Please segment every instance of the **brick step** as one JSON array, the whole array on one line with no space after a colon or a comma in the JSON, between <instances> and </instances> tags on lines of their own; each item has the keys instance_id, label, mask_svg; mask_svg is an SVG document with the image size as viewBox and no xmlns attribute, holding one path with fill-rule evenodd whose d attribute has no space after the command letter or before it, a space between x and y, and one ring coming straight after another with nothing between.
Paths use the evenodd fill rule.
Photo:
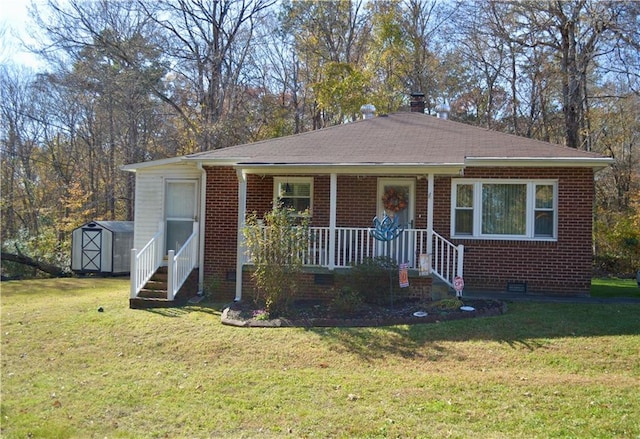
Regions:
<instances>
[{"instance_id":1,"label":"brick step","mask_svg":"<svg viewBox=\"0 0 640 439\"><path fill-rule=\"evenodd\" d=\"M167 273L163 273L155 272L150 279L151 281L162 282L166 282L168 278L168 274Z\"/></svg>"},{"instance_id":2,"label":"brick step","mask_svg":"<svg viewBox=\"0 0 640 439\"><path fill-rule=\"evenodd\" d=\"M166 280L157 280L152 277L144 286L144 289L151 290L167 290L167 284Z\"/></svg>"},{"instance_id":3,"label":"brick step","mask_svg":"<svg viewBox=\"0 0 640 439\"><path fill-rule=\"evenodd\" d=\"M161 298L146 298L138 297L130 300L130 309L164 308L176 307L176 302Z\"/></svg>"},{"instance_id":4,"label":"brick step","mask_svg":"<svg viewBox=\"0 0 640 439\"><path fill-rule=\"evenodd\" d=\"M173 300L167 300L167 284L166 280L167 274L167 267L160 267L140 292L137 297L130 299L130 309L164 308L180 306L184 306L191 297L194 297L197 292L198 280L198 269L193 270L189 277L179 292Z\"/></svg>"},{"instance_id":5,"label":"brick step","mask_svg":"<svg viewBox=\"0 0 640 439\"><path fill-rule=\"evenodd\" d=\"M164 290L158 289L150 289L144 288L138 293L138 297L145 299L165 299L166 301L167 293L166 287Z\"/></svg>"}]
</instances>

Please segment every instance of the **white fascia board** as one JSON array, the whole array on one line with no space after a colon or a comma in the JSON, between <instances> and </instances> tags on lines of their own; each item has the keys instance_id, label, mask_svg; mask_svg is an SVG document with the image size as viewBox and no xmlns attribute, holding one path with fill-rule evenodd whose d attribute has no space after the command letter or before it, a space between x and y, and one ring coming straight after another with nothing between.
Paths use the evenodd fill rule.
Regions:
<instances>
[{"instance_id":1,"label":"white fascia board","mask_svg":"<svg viewBox=\"0 0 640 439\"><path fill-rule=\"evenodd\" d=\"M261 164L239 163L233 166L242 169L247 173L256 174L280 174L284 173L289 174L329 174L333 173L340 174L375 175L423 175L430 174L459 175L464 166L460 164L351 164Z\"/></svg>"},{"instance_id":2,"label":"white fascia board","mask_svg":"<svg viewBox=\"0 0 640 439\"><path fill-rule=\"evenodd\" d=\"M179 163L183 161L183 157L172 157L174 158L169 158L150 161L130 164L121 166L120 169L124 171L135 172L140 169L148 168L153 167L170 165Z\"/></svg>"},{"instance_id":3,"label":"white fascia board","mask_svg":"<svg viewBox=\"0 0 640 439\"><path fill-rule=\"evenodd\" d=\"M523 157L465 157L465 166L502 167L589 167L599 169L609 166L614 161L612 158L604 157L565 157L545 158Z\"/></svg>"}]
</instances>

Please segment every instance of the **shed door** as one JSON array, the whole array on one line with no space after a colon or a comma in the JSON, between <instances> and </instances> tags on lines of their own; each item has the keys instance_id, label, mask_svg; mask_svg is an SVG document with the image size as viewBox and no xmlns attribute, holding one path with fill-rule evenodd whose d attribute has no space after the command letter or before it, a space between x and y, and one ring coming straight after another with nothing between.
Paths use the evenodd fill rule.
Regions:
<instances>
[{"instance_id":1,"label":"shed door","mask_svg":"<svg viewBox=\"0 0 640 439\"><path fill-rule=\"evenodd\" d=\"M101 260L102 238L102 229L82 229L81 254L81 271L101 271Z\"/></svg>"},{"instance_id":2,"label":"shed door","mask_svg":"<svg viewBox=\"0 0 640 439\"><path fill-rule=\"evenodd\" d=\"M176 180L167 182L165 202L166 239L165 244L165 251L171 250L178 251L193 231L193 225L197 217L197 181L193 180Z\"/></svg>"}]
</instances>

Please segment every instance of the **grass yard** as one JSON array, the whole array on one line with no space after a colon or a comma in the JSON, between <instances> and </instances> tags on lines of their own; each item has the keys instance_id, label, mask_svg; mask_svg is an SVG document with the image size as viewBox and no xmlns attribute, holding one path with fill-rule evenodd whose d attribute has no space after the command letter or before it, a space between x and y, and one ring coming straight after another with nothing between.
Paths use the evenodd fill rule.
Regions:
<instances>
[{"instance_id":1,"label":"grass yard","mask_svg":"<svg viewBox=\"0 0 640 439\"><path fill-rule=\"evenodd\" d=\"M619 297L625 297L640 298L640 288L635 278L633 279L607 278L598 278L592 280L591 290L590 293L592 297L606 298Z\"/></svg>"},{"instance_id":2,"label":"grass yard","mask_svg":"<svg viewBox=\"0 0 640 439\"><path fill-rule=\"evenodd\" d=\"M6 438L137 438L280 437L337 438L356 437L547 438L551 437L640 438L640 305L585 305L550 303L511 303L505 316L430 324L379 328L305 329L251 329L222 326L219 306L210 304L155 311L129 310L127 279L63 279L2 283L2 370L1 437Z\"/></svg>"}]
</instances>

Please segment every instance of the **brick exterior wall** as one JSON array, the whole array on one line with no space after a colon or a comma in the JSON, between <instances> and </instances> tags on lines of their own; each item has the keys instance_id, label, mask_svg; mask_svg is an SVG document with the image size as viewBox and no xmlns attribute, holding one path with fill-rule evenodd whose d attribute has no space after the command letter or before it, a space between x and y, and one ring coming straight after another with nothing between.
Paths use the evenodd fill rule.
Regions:
<instances>
[{"instance_id":1,"label":"brick exterior wall","mask_svg":"<svg viewBox=\"0 0 640 439\"><path fill-rule=\"evenodd\" d=\"M456 239L451 241L465 246L464 263L465 288L469 290L480 290L505 291L509 281L527 282L527 292L535 293L588 295L591 280L592 240L592 213L594 198L593 170L586 168L466 168L464 178L497 178L558 179L558 236L556 242L514 241L503 241L468 239ZM451 205L451 178L442 177L435 180L434 206L435 210L434 229L445 237L450 237Z\"/></svg>"},{"instance_id":2,"label":"brick exterior wall","mask_svg":"<svg viewBox=\"0 0 640 439\"><path fill-rule=\"evenodd\" d=\"M465 245L465 286L467 290L489 289L497 292L505 290L509 281L527 282L528 293L588 294L591 280L592 210L594 198L593 170L580 168L466 168L464 178L499 178L558 179L558 242L497 241L466 239L453 242ZM216 300L232 300L235 293L235 281L227 280L227 274L235 271L236 261L238 180L234 169L223 167L205 167L207 174L207 196L204 269L205 291L213 293ZM377 176L347 176L339 175L338 179L337 226L369 227L377 213ZM247 180L247 212L256 212L259 216L273 207L273 176L248 175ZM447 238L450 234L451 177L436 177L434 191L434 230ZM329 226L329 207L330 177L326 175L314 176L313 213L312 226ZM427 178L416 180L416 228L427 228ZM305 295L312 297L324 297L329 286L314 285L314 274L307 274L303 280ZM421 292L429 288L430 281L412 277L412 286ZM245 294L250 294L251 284L249 276L244 272Z\"/></svg>"},{"instance_id":3,"label":"brick exterior wall","mask_svg":"<svg viewBox=\"0 0 640 439\"><path fill-rule=\"evenodd\" d=\"M204 259L203 263L204 275L204 289L206 293L213 294L215 300L224 301L232 300L235 295L235 282L226 280L228 272L235 270L236 262L237 234L238 188L238 182L235 169L228 167L205 167L207 176L206 187L206 199Z\"/></svg>"},{"instance_id":4,"label":"brick exterior wall","mask_svg":"<svg viewBox=\"0 0 640 439\"><path fill-rule=\"evenodd\" d=\"M301 274L298 283L301 294L298 298L305 299L309 299L328 300L332 298L333 290L337 290L344 283L345 271L335 272L324 270L323 273L331 277L333 283L319 285L315 283L315 277L317 273L307 272ZM419 277L416 275L410 275L410 286L401 292L408 297L423 299L428 299L430 296L432 281L431 277ZM251 267L246 267L243 274L243 298L255 298L255 286L251 277L252 270Z\"/></svg>"}]
</instances>

